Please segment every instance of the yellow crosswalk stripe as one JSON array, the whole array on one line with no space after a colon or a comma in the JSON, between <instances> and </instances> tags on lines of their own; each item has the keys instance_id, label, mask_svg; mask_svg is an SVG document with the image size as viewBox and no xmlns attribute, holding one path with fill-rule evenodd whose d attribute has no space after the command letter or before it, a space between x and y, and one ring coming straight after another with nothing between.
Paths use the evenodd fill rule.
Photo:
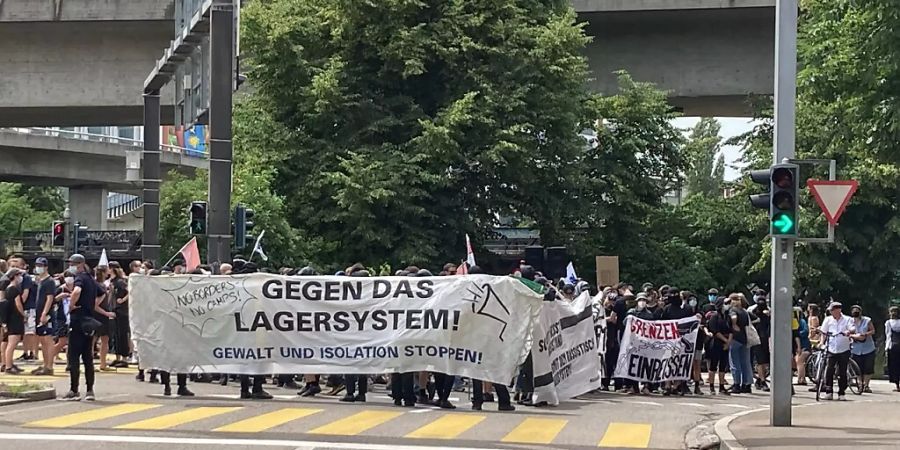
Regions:
<instances>
[{"instance_id":1,"label":"yellow crosswalk stripe","mask_svg":"<svg viewBox=\"0 0 900 450\"><path fill-rule=\"evenodd\" d=\"M388 411L364 411L348 417L317 428L308 432L312 434L339 435L346 435L350 436L358 434L377 426L401 415L403 413Z\"/></svg>"},{"instance_id":2,"label":"yellow crosswalk stripe","mask_svg":"<svg viewBox=\"0 0 900 450\"><path fill-rule=\"evenodd\" d=\"M646 448L649 446L652 426L650 424L628 423L619 423L615 422L609 424L605 434L599 444L600 447Z\"/></svg>"},{"instance_id":3,"label":"yellow crosswalk stripe","mask_svg":"<svg viewBox=\"0 0 900 450\"><path fill-rule=\"evenodd\" d=\"M568 420L556 419L532 418L527 418L501 440L502 442L519 443L550 444L567 424Z\"/></svg>"},{"instance_id":4,"label":"yellow crosswalk stripe","mask_svg":"<svg viewBox=\"0 0 900 450\"><path fill-rule=\"evenodd\" d=\"M105 407L97 408L82 412L55 417L28 423L24 426L31 427L65 428L114 417L121 415L143 411L162 406L158 404L130 403L126 403Z\"/></svg>"},{"instance_id":5,"label":"yellow crosswalk stripe","mask_svg":"<svg viewBox=\"0 0 900 450\"><path fill-rule=\"evenodd\" d=\"M440 418L406 435L406 437L411 438L453 439L484 420L486 417L481 415L463 414L446 414Z\"/></svg>"},{"instance_id":6,"label":"yellow crosswalk stripe","mask_svg":"<svg viewBox=\"0 0 900 450\"><path fill-rule=\"evenodd\" d=\"M223 414L235 411L241 409L241 407L198 407L186 409L182 411L126 424L114 427L118 429L161 430Z\"/></svg>"},{"instance_id":7,"label":"yellow crosswalk stripe","mask_svg":"<svg viewBox=\"0 0 900 450\"><path fill-rule=\"evenodd\" d=\"M318 413L322 411L321 409L293 408L284 408L278 410L236 422L215 429L212 431L223 432L241 432L250 433L264 431L294 420Z\"/></svg>"}]
</instances>

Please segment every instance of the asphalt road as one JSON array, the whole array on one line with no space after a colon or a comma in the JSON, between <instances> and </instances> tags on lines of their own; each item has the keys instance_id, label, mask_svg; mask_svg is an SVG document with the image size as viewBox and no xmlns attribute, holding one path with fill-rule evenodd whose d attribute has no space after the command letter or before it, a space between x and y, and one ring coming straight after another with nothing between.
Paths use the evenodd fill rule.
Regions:
<instances>
[{"instance_id":1,"label":"asphalt road","mask_svg":"<svg viewBox=\"0 0 900 450\"><path fill-rule=\"evenodd\" d=\"M520 408L514 412L498 412L495 404L485 404L485 411L471 412L467 393L454 393L451 399L459 408L450 412L432 407L397 408L392 405L384 385L376 385L365 404L338 403L337 397L320 396L312 399L301 399L292 391L267 386L276 399L269 401L240 401L234 382L225 388L216 384L190 384L198 396L193 398L163 397L161 386L134 381L132 369L99 375L96 388L97 402L43 402L0 407L0 440L21 445L38 441L57 441L68 450L93 449L107 442L121 449L158 449L160 445L181 449L220 447L258 448L391 450L439 448L470 449L638 448L683 449L686 432L696 425L740 412L767 406L767 394L732 396L632 396L610 393L588 395L552 408ZM52 381L61 395L69 388L65 373L60 371ZM39 378L0 376L0 381L32 381ZM809 397L801 394L795 402L810 402Z\"/></svg>"}]
</instances>

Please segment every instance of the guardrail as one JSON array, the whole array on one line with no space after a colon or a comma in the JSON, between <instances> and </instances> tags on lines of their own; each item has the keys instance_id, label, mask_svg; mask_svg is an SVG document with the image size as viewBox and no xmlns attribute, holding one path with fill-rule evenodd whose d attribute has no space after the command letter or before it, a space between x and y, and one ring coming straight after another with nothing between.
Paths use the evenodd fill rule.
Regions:
<instances>
[{"instance_id":1,"label":"guardrail","mask_svg":"<svg viewBox=\"0 0 900 450\"><path fill-rule=\"evenodd\" d=\"M132 258L141 253L142 231L99 231L87 230L79 233L79 253L83 254L88 258L99 258L101 252L105 249L111 259L126 257ZM43 232L32 232L26 231L20 236L3 239L0 243L6 254L21 254L28 259L40 256L58 256L64 253L62 247L53 246L51 233L49 231Z\"/></svg>"},{"instance_id":2,"label":"guardrail","mask_svg":"<svg viewBox=\"0 0 900 450\"><path fill-rule=\"evenodd\" d=\"M107 209L107 219L114 219L135 211L143 205L143 199L139 196L135 196L127 194L118 194L110 195L109 199L110 205ZM116 197L122 198L126 201L116 201Z\"/></svg>"},{"instance_id":3,"label":"guardrail","mask_svg":"<svg viewBox=\"0 0 900 450\"><path fill-rule=\"evenodd\" d=\"M15 128L0 128L0 131L22 134L30 134L57 137L65 139L80 140L113 144L131 147L143 147L143 141L111 135L107 135L88 133L68 130L33 127L24 128L19 127ZM183 147L161 144L160 146L162 151L181 154L192 157L203 158L208 158L208 152L203 152Z\"/></svg>"}]
</instances>

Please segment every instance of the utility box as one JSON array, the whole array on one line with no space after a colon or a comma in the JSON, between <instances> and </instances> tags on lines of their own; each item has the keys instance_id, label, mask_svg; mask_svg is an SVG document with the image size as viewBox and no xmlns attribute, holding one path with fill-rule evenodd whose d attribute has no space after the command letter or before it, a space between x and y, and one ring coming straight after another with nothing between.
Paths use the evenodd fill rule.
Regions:
<instances>
[{"instance_id":1,"label":"utility box","mask_svg":"<svg viewBox=\"0 0 900 450\"><path fill-rule=\"evenodd\" d=\"M126 150L126 181L131 182L139 182L142 180L141 171L142 150Z\"/></svg>"}]
</instances>

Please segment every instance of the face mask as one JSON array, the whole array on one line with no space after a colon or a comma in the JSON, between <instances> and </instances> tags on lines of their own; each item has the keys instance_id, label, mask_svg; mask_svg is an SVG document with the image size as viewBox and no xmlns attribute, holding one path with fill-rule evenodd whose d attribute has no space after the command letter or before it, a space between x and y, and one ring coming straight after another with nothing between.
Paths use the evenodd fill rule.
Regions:
<instances>
[{"instance_id":1,"label":"face mask","mask_svg":"<svg viewBox=\"0 0 900 450\"><path fill-rule=\"evenodd\" d=\"M77 274L78 270L77 266L69 266L67 270L67 272L74 275L75 274Z\"/></svg>"},{"instance_id":2,"label":"face mask","mask_svg":"<svg viewBox=\"0 0 900 450\"><path fill-rule=\"evenodd\" d=\"M717 298L717 297L718 296L712 294L708 295L708 299L710 302L714 302Z\"/></svg>"},{"instance_id":3,"label":"face mask","mask_svg":"<svg viewBox=\"0 0 900 450\"><path fill-rule=\"evenodd\" d=\"M74 278L72 277L65 277L65 279L64 280L67 285L70 285L74 283Z\"/></svg>"},{"instance_id":4,"label":"face mask","mask_svg":"<svg viewBox=\"0 0 900 450\"><path fill-rule=\"evenodd\" d=\"M637 309L639 310L643 310L645 309L647 304L646 301L642 300L641 300L637 302Z\"/></svg>"},{"instance_id":5,"label":"face mask","mask_svg":"<svg viewBox=\"0 0 900 450\"><path fill-rule=\"evenodd\" d=\"M690 302L688 302L691 308L695 308L697 305L697 300L693 298L688 301Z\"/></svg>"},{"instance_id":6,"label":"face mask","mask_svg":"<svg viewBox=\"0 0 900 450\"><path fill-rule=\"evenodd\" d=\"M852 311L851 313L852 317L856 318L861 316L861 312L859 311Z\"/></svg>"},{"instance_id":7,"label":"face mask","mask_svg":"<svg viewBox=\"0 0 900 450\"><path fill-rule=\"evenodd\" d=\"M616 299L618 297L618 293L616 292L612 292L609 294L609 298L612 299Z\"/></svg>"},{"instance_id":8,"label":"face mask","mask_svg":"<svg viewBox=\"0 0 900 450\"><path fill-rule=\"evenodd\" d=\"M41 275L42 274L45 272L45 268L43 267L36 267L35 270L35 274Z\"/></svg>"}]
</instances>

